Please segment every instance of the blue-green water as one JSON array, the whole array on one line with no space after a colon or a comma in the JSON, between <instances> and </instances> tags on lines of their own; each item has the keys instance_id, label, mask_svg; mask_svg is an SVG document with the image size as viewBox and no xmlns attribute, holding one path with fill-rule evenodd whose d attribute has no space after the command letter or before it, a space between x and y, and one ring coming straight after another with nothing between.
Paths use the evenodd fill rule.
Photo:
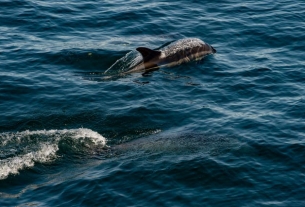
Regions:
<instances>
[{"instance_id":1,"label":"blue-green water","mask_svg":"<svg viewBox=\"0 0 305 207\"><path fill-rule=\"evenodd\" d=\"M305 2L292 0L264 1L221 0L217 1L84 1L1 0L0 20L0 206L240 206L305 206L305 63L304 59L305 31ZM212 45L218 52L214 55L209 56L200 61L158 70L146 76L137 73L105 79L103 73L110 68L111 73L119 73L139 55L134 49L141 46L156 48L185 37L196 37Z\"/></svg>"}]
</instances>

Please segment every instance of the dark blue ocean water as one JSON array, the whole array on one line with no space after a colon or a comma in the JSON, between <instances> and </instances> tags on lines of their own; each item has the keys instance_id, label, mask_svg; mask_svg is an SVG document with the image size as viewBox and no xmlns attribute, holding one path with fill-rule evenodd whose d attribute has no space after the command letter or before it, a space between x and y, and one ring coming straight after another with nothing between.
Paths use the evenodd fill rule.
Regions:
<instances>
[{"instance_id":1,"label":"dark blue ocean water","mask_svg":"<svg viewBox=\"0 0 305 207\"><path fill-rule=\"evenodd\" d=\"M299 0L259 1L250 0L184 1L86 1L0 0L0 206L305 206L305 34L305 3ZM135 49L141 46L156 48L185 37L196 37L212 45L218 52L199 61L161 69L144 77L140 72L106 79L104 73L108 68L111 74L120 73L139 56Z\"/></svg>"}]
</instances>

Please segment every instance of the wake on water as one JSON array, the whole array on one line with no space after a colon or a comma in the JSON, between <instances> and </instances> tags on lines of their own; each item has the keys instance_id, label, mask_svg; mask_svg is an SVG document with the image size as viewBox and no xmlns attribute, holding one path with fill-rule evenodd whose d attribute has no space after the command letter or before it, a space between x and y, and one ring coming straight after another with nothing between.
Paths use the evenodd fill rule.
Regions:
<instances>
[{"instance_id":1,"label":"wake on water","mask_svg":"<svg viewBox=\"0 0 305 207\"><path fill-rule=\"evenodd\" d=\"M228 150L238 151L241 147L240 143L235 139L219 136L215 136L197 133L173 133L165 132L163 133L159 130L151 132L150 136L145 136L130 142L124 142L114 146L106 146L107 140L100 134L90 129L82 128L77 129L61 130L45 130L14 132L10 132L0 133L0 180L4 180L10 175L17 175L21 170L33 167L36 163L49 163L57 160L63 156L67 158L75 155L83 157L94 155L116 156L135 152L137 156L143 156L143 153L151 154L163 152L167 155L174 154L187 154L190 152L199 152L212 155L225 153Z\"/></svg>"},{"instance_id":2,"label":"wake on water","mask_svg":"<svg viewBox=\"0 0 305 207\"><path fill-rule=\"evenodd\" d=\"M35 163L48 163L58 158L57 152L63 148L67 149L74 152L94 153L97 149L101 149L106 146L106 139L98 133L89 129L81 128L80 129L60 130L49 130L27 131L12 133L0 133L0 150L1 154L0 167L0 180L6 179L11 174L18 174L20 170L30 167L33 167Z\"/></svg>"}]
</instances>

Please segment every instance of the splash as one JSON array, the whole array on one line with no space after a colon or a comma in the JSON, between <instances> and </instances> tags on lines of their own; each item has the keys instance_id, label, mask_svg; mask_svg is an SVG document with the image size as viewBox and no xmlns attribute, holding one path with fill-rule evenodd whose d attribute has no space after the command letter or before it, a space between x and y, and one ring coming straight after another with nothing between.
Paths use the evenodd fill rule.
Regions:
<instances>
[{"instance_id":1,"label":"splash","mask_svg":"<svg viewBox=\"0 0 305 207\"><path fill-rule=\"evenodd\" d=\"M54 161L58 156L58 150L66 150L74 152L80 152L89 153L98 148L102 148L106 146L106 139L101 135L96 132L89 129L81 128L80 129L60 130L49 130L27 131L12 133L0 133L0 180L5 179L11 174L18 174L20 170L32 167L37 163L46 163Z\"/></svg>"},{"instance_id":2,"label":"splash","mask_svg":"<svg viewBox=\"0 0 305 207\"><path fill-rule=\"evenodd\" d=\"M103 73L105 74L122 73L127 71L131 68L134 67L142 62L142 57L138 52L134 51L131 51L126 54L126 55L119 59Z\"/></svg>"},{"instance_id":3,"label":"splash","mask_svg":"<svg viewBox=\"0 0 305 207\"><path fill-rule=\"evenodd\" d=\"M91 81L98 81L96 82L103 81L115 80L120 77L124 76L124 73L130 70L141 63L143 62L142 57L138 52L134 51L129 51L126 55L115 61L106 71L102 72L81 72L82 79L88 80Z\"/></svg>"}]
</instances>

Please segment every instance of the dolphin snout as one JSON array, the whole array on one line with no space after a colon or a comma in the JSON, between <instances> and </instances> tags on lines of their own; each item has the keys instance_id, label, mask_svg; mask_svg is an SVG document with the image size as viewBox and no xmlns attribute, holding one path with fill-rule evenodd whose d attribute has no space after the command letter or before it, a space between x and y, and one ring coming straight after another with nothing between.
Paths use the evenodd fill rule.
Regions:
<instances>
[{"instance_id":1,"label":"dolphin snout","mask_svg":"<svg viewBox=\"0 0 305 207\"><path fill-rule=\"evenodd\" d=\"M211 46L213 54L214 53L216 53L216 49L212 46Z\"/></svg>"}]
</instances>

